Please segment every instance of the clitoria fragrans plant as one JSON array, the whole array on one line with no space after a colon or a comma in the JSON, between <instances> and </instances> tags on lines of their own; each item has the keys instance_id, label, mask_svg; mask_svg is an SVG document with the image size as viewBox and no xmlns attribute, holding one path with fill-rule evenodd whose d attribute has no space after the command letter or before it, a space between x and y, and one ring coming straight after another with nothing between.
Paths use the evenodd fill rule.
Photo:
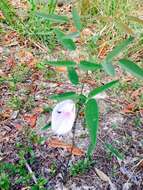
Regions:
<instances>
[{"instance_id":1,"label":"clitoria fragrans plant","mask_svg":"<svg viewBox=\"0 0 143 190\"><path fill-rule=\"evenodd\" d=\"M84 93L83 94L84 84L81 84L81 90L79 94L75 93L74 91L70 91L60 94L52 95L50 98L54 100L61 101L68 99L76 100L78 106L77 113L73 128L73 145L75 144L74 139L77 119L80 112L81 108L84 108L84 114L87 128L89 133L90 143L87 152L87 158L91 157L96 146L98 130L99 126L99 107L97 102L94 96L105 91L114 86L120 81L118 80L114 80L99 87L92 89L86 97ZM133 42L134 38L130 36L115 47L113 49L106 57L101 63L94 63L87 60L83 60L79 63L69 60L63 60L51 61L45 60L44 63L56 67L66 67L69 79L73 85L79 85L79 78L77 70L85 71L87 77L89 71L94 72L98 70L103 70L112 77L116 76L115 69L112 63L115 57L119 55L129 44ZM80 18L75 8L73 8L72 13L73 22L78 32L66 35L59 29L54 30L58 40L63 47L67 49L72 51L76 49L76 46L73 40L76 36L80 36L80 34L83 29L83 27L81 23ZM136 77L143 79L143 71L140 67L130 60L126 59L120 59L118 62L119 66L124 70L132 74ZM106 146L117 158L122 159L122 157L113 147L108 144L108 146ZM71 157L69 157L67 167L68 168L69 161ZM72 150L71 153L72 155Z\"/></svg>"}]
</instances>

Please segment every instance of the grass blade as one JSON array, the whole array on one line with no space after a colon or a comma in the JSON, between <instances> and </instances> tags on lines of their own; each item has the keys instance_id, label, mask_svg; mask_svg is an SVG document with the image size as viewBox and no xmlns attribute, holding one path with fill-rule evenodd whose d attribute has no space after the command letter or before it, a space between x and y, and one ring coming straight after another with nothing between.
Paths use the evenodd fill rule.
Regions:
<instances>
[{"instance_id":1,"label":"grass blade","mask_svg":"<svg viewBox=\"0 0 143 190\"><path fill-rule=\"evenodd\" d=\"M124 158L122 154L114 147L110 144L106 143L105 146L114 156L121 160L125 159Z\"/></svg>"}]
</instances>

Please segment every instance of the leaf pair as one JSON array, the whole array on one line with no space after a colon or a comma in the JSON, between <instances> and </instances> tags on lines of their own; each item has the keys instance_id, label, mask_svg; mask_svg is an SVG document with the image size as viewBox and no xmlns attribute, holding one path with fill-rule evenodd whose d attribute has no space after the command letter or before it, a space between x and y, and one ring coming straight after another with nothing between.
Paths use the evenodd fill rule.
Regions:
<instances>
[{"instance_id":1,"label":"leaf pair","mask_svg":"<svg viewBox=\"0 0 143 190\"><path fill-rule=\"evenodd\" d=\"M132 42L134 38L133 37L129 37L129 38L123 41L112 50L106 57L102 64L102 65L104 69L107 73L108 74L112 76L116 75L115 74L115 70L111 62L112 62L113 59L124 49Z\"/></svg>"},{"instance_id":2,"label":"leaf pair","mask_svg":"<svg viewBox=\"0 0 143 190\"><path fill-rule=\"evenodd\" d=\"M73 36L69 35L65 35L61 30L57 29L56 28L55 32L58 40L64 48L69 49L67 50L71 50L71 51L76 49L76 46L73 40L72 39ZM80 21L80 18L76 9L74 7L72 10L72 16L74 24L78 32L80 32L82 29L82 25ZM74 81L76 84L77 82L76 80L76 82ZM78 33L75 34L78 35ZM60 16L61 21L63 18L61 20L61 18ZM77 79L77 76L76 77Z\"/></svg>"},{"instance_id":3,"label":"leaf pair","mask_svg":"<svg viewBox=\"0 0 143 190\"><path fill-rule=\"evenodd\" d=\"M108 74L112 76L116 75L115 74L115 70L111 62L112 62L113 59L124 49L132 42L134 38L133 37L129 37L129 38L125 40L115 47L106 57L103 63L102 64L102 65L104 69L107 73ZM142 69L137 65L131 61L126 59L122 59L120 60L119 61L119 65L126 71L132 74L136 77L141 78L143 79L143 69Z\"/></svg>"},{"instance_id":4,"label":"leaf pair","mask_svg":"<svg viewBox=\"0 0 143 190\"><path fill-rule=\"evenodd\" d=\"M88 71L94 71L101 68L101 65L89 62L90 61L87 61L83 60L85 61L80 61L80 64L78 64L78 67L83 70ZM69 78L72 83L72 84L77 85L79 83L79 79L76 71L74 67L68 67L68 74Z\"/></svg>"},{"instance_id":5,"label":"leaf pair","mask_svg":"<svg viewBox=\"0 0 143 190\"><path fill-rule=\"evenodd\" d=\"M63 61L46 61L42 64L48 64L52 66L61 67L67 67L68 75L69 78L72 84L77 85L79 82L79 78L75 68L77 66L81 69L85 71L94 71L103 67L99 64L96 64L85 60L81 61L80 62L80 63L76 65L76 62L67 60Z\"/></svg>"}]
</instances>

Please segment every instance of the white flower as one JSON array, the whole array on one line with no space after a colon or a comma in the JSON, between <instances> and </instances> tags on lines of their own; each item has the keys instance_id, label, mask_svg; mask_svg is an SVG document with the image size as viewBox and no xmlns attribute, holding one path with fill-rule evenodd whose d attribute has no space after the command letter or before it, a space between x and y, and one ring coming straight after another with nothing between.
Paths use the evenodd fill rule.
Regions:
<instances>
[{"instance_id":1,"label":"white flower","mask_svg":"<svg viewBox=\"0 0 143 190\"><path fill-rule=\"evenodd\" d=\"M67 100L63 101L57 104L53 110L52 115L51 127L54 133L58 135L62 135L66 134L71 131L72 128L75 120L76 111L75 104L72 100Z\"/></svg>"}]
</instances>

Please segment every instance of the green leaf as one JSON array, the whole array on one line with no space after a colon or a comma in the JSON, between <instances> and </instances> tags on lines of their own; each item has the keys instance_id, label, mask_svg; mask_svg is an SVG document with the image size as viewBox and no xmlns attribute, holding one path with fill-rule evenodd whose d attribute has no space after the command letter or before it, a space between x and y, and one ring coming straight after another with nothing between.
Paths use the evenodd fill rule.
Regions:
<instances>
[{"instance_id":1,"label":"green leaf","mask_svg":"<svg viewBox=\"0 0 143 190\"><path fill-rule=\"evenodd\" d=\"M87 61L84 60L79 62L81 63L78 65L80 69L87 71L89 70L90 71L94 71L100 68L101 68L103 67L99 64L97 64Z\"/></svg>"},{"instance_id":2,"label":"green leaf","mask_svg":"<svg viewBox=\"0 0 143 190\"><path fill-rule=\"evenodd\" d=\"M69 50L72 51L76 49L76 46L73 40L71 39L65 39L63 38L60 42L61 44L64 48Z\"/></svg>"},{"instance_id":3,"label":"green leaf","mask_svg":"<svg viewBox=\"0 0 143 190\"><path fill-rule=\"evenodd\" d=\"M82 30L82 25L80 19L80 17L76 9L74 7L72 10L72 16L74 24L77 30L80 31Z\"/></svg>"},{"instance_id":4,"label":"green leaf","mask_svg":"<svg viewBox=\"0 0 143 190\"><path fill-rule=\"evenodd\" d=\"M71 99L75 99L79 96L74 92L67 92L63 93L55 95L50 96L50 99L58 100L62 101L61 100Z\"/></svg>"},{"instance_id":5,"label":"green leaf","mask_svg":"<svg viewBox=\"0 0 143 190\"><path fill-rule=\"evenodd\" d=\"M45 65L42 61L41 63L37 63L36 66L38 69L42 69L45 68Z\"/></svg>"},{"instance_id":6,"label":"green leaf","mask_svg":"<svg viewBox=\"0 0 143 190\"><path fill-rule=\"evenodd\" d=\"M79 99L78 102L81 106L82 105L86 102L87 98L85 95L81 94L77 97Z\"/></svg>"},{"instance_id":7,"label":"green leaf","mask_svg":"<svg viewBox=\"0 0 143 190\"><path fill-rule=\"evenodd\" d=\"M116 22L119 27L125 32L130 35L133 35L134 33L132 29L125 23L118 19L117 18Z\"/></svg>"},{"instance_id":8,"label":"green leaf","mask_svg":"<svg viewBox=\"0 0 143 190\"><path fill-rule=\"evenodd\" d=\"M71 51L76 49L76 46L73 40L69 38L67 38L67 37L61 30L57 29L54 30L58 40L60 42L63 47L69 50L71 50Z\"/></svg>"},{"instance_id":9,"label":"green leaf","mask_svg":"<svg viewBox=\"0 0 143 190\"><path fill-rule=\"evenodd\" d=\"M115 76L115 70L111 62L110 62L106 60L104 60L104 63L103 61L102 66L106 73L110 75L111 76Z\"/></svg>"},{"instance_id":10,"label":"green leaf","mask_svg":"<svg viewBox=\"0 0 143 190\"><path fill-rule=\"evenodd\" d=\"M54 31L56 35L58 40L62 40L62 38L66 35L59 29L54 29Z\"/></svg>"},{"instance_id":11,"label":"green leaf","mask_svg":"<svg viewBox=\"0 0 143 190\"><path fill-rule=\"evenodd\" d=\"M51 127L51 122L50 122L44 126L41 130L46 130Z\"/></svg>"},{"instance_id":12,"label":"green leaf","mask_svg":"<svg viewBox=\"0 0 143 190\"><path fill-rule=\"evenodd\" d=\"M54 31L58 39L59 40L68 39L72 39L76 38L80 36L80 33L78 32L68 33L70 34L65 35L64 32L59 29L55 28L57 29L54 29Z\"/></svg>"},{"instance_id":13,"label":"green leaf","mask_svg":"<svg viewBox=\"0 0 143 190\"><path fill-rule=\"evenodd\" d=\"M72 32L74 33L70 33L62 37L64 38L61 39L74 39L80 36L80 33L78 32Z\"/></svg>"},{"instance_id":14,"label":"green leaf","mask_svg":"<svg viewBox=\"0 0 143 190\"><path fill-rule=\"evenodd\" d=\"M112 50L106 57L102 64L103 68L107 74L109 74L111 76L115 76L115 70L111 62L113 59L115 57L125 48L132 42L134 38L133 37L129 37L129 38L123 41Z\"/></svg>"},{"instance_id":15,"label":"green leaf","mask_svg":"<svg viewBox=\"0 0 143 190\"><path fill-rule=\"evenodd\" d=\"M67 22L68 20L69 19L65 16L53 15L55 14L51 15L50 13L50 15L43 13L36 13L36 16L41 17L47 20L54 22Z\"/></svg>"},{"instance_id":16,"label":"green leaf","mask_svg":"<svg viewBox=\"0 0 143 190\"><path fill-rule=\"evenodd\" d=\"M52 112L52 108L50 107L44 107L43 109L43 113L48 113Z\"/></svg>"},{"instance_id":17,"label":"green leaf","mask_svg":"<svg viewBox=\"0 0 143 190\"><path fill-rule=\"evenodd\" d=\"M77 64L75 62L66 60L62 61L50 61L46 60L48 61L44 61L44 63L49 65L58 67L65 66L67 67L74 66Z\"/></svg>"},{"instance_id":18,"label":"green leaf","mask_svg":"<svg viewBox=\"0 0 143 190\"><path fill-rule=\"evenodd\" d=\"M124 156L115 148L110 144L106 143L105 145L108 150L115 156L119 159L122 160L124 159Z\"/></svg>"},{"instance_id":19,"label":"green leaf","mask_svg":"<svg viewBox=\"0 0 143 190\"><path fill-rule=\"evenodd\" d=\"M132 74L136 77L143 79L143 69L141 68L133 62L129 60L125 59L121 59L120 61L119 59L119 65L126 71Z\"/></svg>"},{"instance_id":20,"label":"green leaf","mask_svg":"<svg viewBox=\"0 0 143 190\"><path fill-rule=\"evenodd\" d=\"M107 62L109 62L115 57L124 49L132 42L134 38L133 37L129 37L129 38L123 41L114 48L106 57Z\"/></svg>"},{"instance_id":21,"label":"green leaf","mask_svg":"<svg viewBox=\"0 0 143 190\"><path fill-rule=\"evenodd\" d=\"M96 146L97 136L98 127L99 123L99 112L97 103L95 99L89 99L85 105L85 116L87 127L89 132L90 140L90 145L88 149L88 155L91 155Z\"/></svg>"},{"instance_id":22,"label":"green leaf","mask_svg":"<svg viewBox=\"0 0 143 190\"><path fill-rule=\"evenodd\" d=\"M71 67L68 67L68 76L72 84L77 85L79 82L78 76L76 71L75 68Z\"/></svg>"},{"instance_id":23,"label":"green leaf","mask_svg":"<svg viewBox=\"0 0 143 190\"><path fill-rule=\"evenodd\" d=\"M112 87L114 86L112 85L115 85L118 81L119 83L119 80L115 80L113 81L108 83L102 86L96 88L90 91L90 92L88 96L90 98L108 89Z\"/></svg>"}]
</instances>

